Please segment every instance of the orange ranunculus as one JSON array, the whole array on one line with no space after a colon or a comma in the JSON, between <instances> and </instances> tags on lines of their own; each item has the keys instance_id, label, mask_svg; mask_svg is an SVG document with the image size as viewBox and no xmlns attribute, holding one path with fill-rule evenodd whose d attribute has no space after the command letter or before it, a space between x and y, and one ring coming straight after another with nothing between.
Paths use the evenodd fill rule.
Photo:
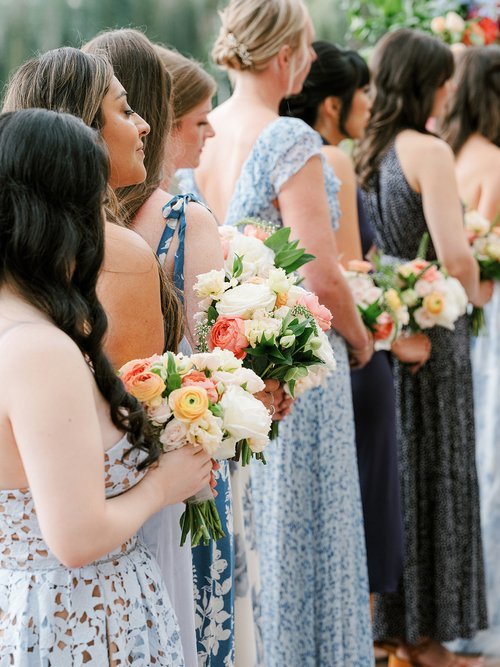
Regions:
<instances>
[{"instance_id":1,"label":"orange ranunculus","mask_svg":"<svg viewBox=\"0 0 500 667\"><path fill-rule=\"evenodd\" d=\"M224 350L230 350L239 359L244 359L246 355L245 348L249 347L249 342L245 334L245 327L243 319L236 317L219 317L212 328L208 342L209 351L213 351L217 347Z\"/></svg>"},{"instance_id":2,"label":"orange ranunculus","mask_svg":"<svg viewBox=\"0 0 500 667\"><path fill-rule=\"evenodd\" d=\"M439 315L443 311L445 304L443 296L437 292L432 292L426 296L423 301L423 306L427 311L433 315Z\"/></svg>"},{"instance_id":3,"label":"orange ranunculus","mask_svg":"<svg viewBox=\"0 0 500 667\"><path fill-rule=\"evenodd\" d=\"M146 372L129 376L126 382L124 381L125 386L128 392L134 396L138 400L143 403L149 404L160 397L165 389L165 383L156 373Z\"/></svg>"},{"instance_id":4,"label":"orange ranunculus","mask_svg":"<svg viewBox=\"0 0 500 667\"><path fill-rule=\"evenodd\" d=\"M185 422L192 422L203 416L208 409L209 403L207 392L202 388L198 386L184 386L172 392L169 397L169 405L175 417L179 420Z\"/></svg>"}]
</instances>

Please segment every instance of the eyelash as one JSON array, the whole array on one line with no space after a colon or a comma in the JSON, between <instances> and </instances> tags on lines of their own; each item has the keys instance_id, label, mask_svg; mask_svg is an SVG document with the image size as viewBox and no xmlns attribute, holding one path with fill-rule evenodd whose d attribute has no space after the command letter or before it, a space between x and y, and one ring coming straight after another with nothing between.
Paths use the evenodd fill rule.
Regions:
<instances>
[{"instance_id":1,"label":"eyelash","mask_svg":"<svg viewBox=\"0 0 500 667\"><path fill-rule=\"evenodd\" d=\"M133 110L129 108L130 109L125 109L125 114L128 116L134 115L136 112Z\"/></svg>"}]
</instances>

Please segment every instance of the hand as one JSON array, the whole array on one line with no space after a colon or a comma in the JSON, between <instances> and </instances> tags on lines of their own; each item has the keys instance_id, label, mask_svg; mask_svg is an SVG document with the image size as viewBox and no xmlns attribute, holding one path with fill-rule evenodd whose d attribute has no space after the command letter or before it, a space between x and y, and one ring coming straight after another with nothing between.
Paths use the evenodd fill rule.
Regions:
<instances>
[{"instance_id":1,"label":"hand","mask_svg":"<svg viewBox=\"0 0 500 667\"><path fill-rule=\"evenodd\" d=\"M188 444L179 449L164 454L160 457L158 465L150 470L147 475L150 482L154 482L158 493L162 495L163 500L162 505L176 504L185 500L211 483L212 460L202 447L198 447Z\"/></svg>"},{"instance_id":2,"label":"hand","mask_svg":"<svg viewBox=\"0 0 500 667\"><path fill-rule=\"evenodd\" d=\"M264 381L265 385L265 389L255 395L266 407L271 414L273 421L279 421L289 414L293 405L294 399L285 392L282 384L277 379L269 379Z\"/></svg>"},{"instance_id":3,"label":"hand","mask_svg":"<svg viewBox=\"0 0 500 667\"><path fill-rule=\"evenodd\" d=\"M349 363L351 370L358 370L365 366L370 360L374 351L373 337L370 332L369 343L364 346L365 347L358 348L348 345Z\"/></svg>"},{"instance_id":4,"label":"hand","mask_svg":"<svg viewBox=\"0 0 500 667\"><path fill-rule=\"evenodd\" d=\"M479 308L483 307L492 297L494 286L493 281L489 280L483 280L479 282L478 297L470 302L475 306Z\"/></svg>"},{"instance_id":5,"label":"hand","mask_svg":"<svg viewBox=\"0 0 500 667\"><path fill-rule=\"evenodd\" d=\"M432 345L428 336L421 332L406 334L395 340L391 347L391 351L396 358L402 363L409 364L408 369L412 374L418 372L430 357Z\"/></svg>"}]
</instances>

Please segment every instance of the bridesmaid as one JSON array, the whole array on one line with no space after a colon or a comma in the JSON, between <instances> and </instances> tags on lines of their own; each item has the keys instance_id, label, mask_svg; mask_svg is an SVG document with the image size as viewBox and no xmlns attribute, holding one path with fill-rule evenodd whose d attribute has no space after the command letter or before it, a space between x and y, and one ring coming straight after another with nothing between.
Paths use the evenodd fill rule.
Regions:
<instances>
[{"instance_id":1,"label":"bridesmaid","mask_svg":"<svg viewBox=\"0 0 500 667\"><path fill-rule=\"evenodd\" d=\"M278 117L279 102L285 95L299 92L315 55L312 48L313 30L306 6L298 0L232 0L221 14L222 27L213 50L215 62L230 71L234 94L208 117L216 135L206 145L194 183L192 174L184 174L180 184L189 189L197 186L219 220L231 224L251 215L290 227L317 258L303 270L306 283L334 313L337 332L330 335L339 366L324 388L314 389L296 402L292 414L281 423L279 440L270 449L267 466L252 466L251 485L248 469L238 469L232 477L234 498L242 520L235 530L238 569L236 579L236 665L300 665L304 667L367 666L372 664L367 578L350 387L348 353L354 366L362 366L371 358L373 344L361 321L335 258L338 253L333 230L338 218L337 180L321 157L321 137L300 120ZM255 502L257 525L252 521ZM262 591L258 580L261 567Z\"/></svg>"},{"instance_id":2,"label":"bridesmaid","mask_svg":"<svg viewBox=\"0 0 500 667\"><path fill-rule=\"evenodd\" d=\"M395 397L390 355L384 351L378 351L364 368L351 373L357 450L363 508L370 592L390 592L396 590L402 571L403 559L402 524L397 454ZM370 115L371 102L369 96L370 72L365 62L355 51L344 51L329 42L317 41L313 45L317 58L312 65L301 94L284 100L281 106L281 114L303 119L320 134L325 145L324 151L327 159L342 183L339 192L341 216L336 234L341 259L344 264L367 255L372 248L374 240L373 232L357 195L355 172L349 156L336 146L344 139L358 140L362 137Z\"/></svg>"},{"instance_id":3,"label":"bridesmaid","mask_svg":"<svg viewBox=\"0 0 500 667\"><path fill-rule=\"evenodd\" d=\"M437 327L428 331L432 344L431 358L415 376L397 362L395 368L405 541L405 568L398 592L381 596L375 610L375 635L377 639L397 638L402 641L396 653L409 662L426 667L469 667L480 664L480 660L461 658L447 651L441 643L461 636L471 637L487 623L476 470L472 385L467 318L463 316L452 331ZM431 233L430 257L439 259L451 274L460 280L473 304L483 305L491 295L491 283L480 284L478 268L463 233L463 218L457 190L451 148L425 129L429 116L439 116L447 100L454 65L450 49L437 39L405 28L386 35L379 44L373 58L375 96L371 118L360 147L358 169L364 191L364 201L375 230L377 247L386 255L402 260L415 257L423 232Z\"/></svg>"},{"instance_id":4,"label":"bridesmaid","mask_svg":"<svg viewBox=\"0 0 500 667\"><path fill-rule=\"evenodd\" d=\"M470 47L459 57L455 79L455 89L442 122L442 135L452 147L456 158L456 172L460 197L468 209L477 211L489 221L500 223L500 46ZM476 424L477 460L481 499L481 516L488 596L489 629L481 632L472 640L460 642L462 650L480 651L500 657L500 578L498 567L500 556L500 404L500 285L495 283L493 298L485 307L487 331L471 342Z\"/></svg>"},{"instance_id":5,"label":"bridesmaid","mask_svg":"<svg viewBox=\"0 0 500 667\"><path fill-rule=\"evenodd\" d=\"M73 116L36 108L0 115L0 450L1 456L0 487L2 548L0 559L0 664L39 665L95 664L103 667L127 663L184 667L176 621L155 560L133 535L144 521L160 507L194 493L208 482L211 468L210 459L203 451L188 447L166 455L146 436L144 415L136 399L126 393L102 349L107 317L95 294L104 252L103 206L109 167L108 157L96 133Z\"/></svg>"}]
</instances>

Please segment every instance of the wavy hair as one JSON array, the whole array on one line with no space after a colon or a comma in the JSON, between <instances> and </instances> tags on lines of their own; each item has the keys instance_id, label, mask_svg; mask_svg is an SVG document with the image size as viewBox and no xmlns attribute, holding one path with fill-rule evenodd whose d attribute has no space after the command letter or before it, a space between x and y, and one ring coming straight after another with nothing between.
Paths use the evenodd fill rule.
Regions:
<instances>
[{"instance_id":1,"label":"wavy hair","mask_svg":"<svg viewBox=\"0 0 500 667\"><path fill-rule=\"evenodd\" d=\"M312 44L317 57L312 64L300 94L286 98L282 101L280 107L280 115L300 118L312 127L317 123L319 105L329 96L339 97L341 104L339 123L339 128L344 136L349 137L345 124L349 115L354 95L357 90L368 85L370 81L370 72L368 66L364 60L357 52L350 50L342 50L332 43L324 41L317 41Z\"/></svg>"},{"instance_id":2,"label":"wavy hair","mask_svg":"<svg viewBox=\"0 0 500 667\"><path fill-rule=\"evenodd\" d=\"M455 154L458 154L463 146L472 134L479 134L500 148L500 46L491 45L487 47L468 47L459 57L456 70L455 82L456 86L441 123L441 135L451 146Z\"/></svg>"},{"instance_id":3,"label":"wavy hair","mask_svg":"<svg viewBox=\"0 0 500 667\"><path fill-rule=\"evenodd\" d=\"M29 109L0 115L0 285L8 284L28 302L44 314L76 343L93 372L99 390L109 404L111 419L117 427L127 432L132 446L148 452L142 468L156 460L160 453L159 446L145 437L145 417L139 402L126 392L103 351L103 340L107 327L107 318L96 294L96 286L104 254L103 200L106 192L109 169L107 151L98 134L73 115L40 109Z\"/></svg>"},{"instance_id":4,"label":"wavy hair","mask_svg":"<svg viewBox=\"0 0 500 667\"><path fill-rule=\"evenodd\" d=\"M361 185L366 188L377 170L380 159L398 133L409 128L426 134L426 124L431 114L436 92L453 74L454 66L452 53L448 46L438 39L415 30L407 29L400 29L385 35L378 44L375 50L372 62L373 81L375 90L375 97L371 112L371 117L356 155L356 167Z\"/></svg>"}]
</instances>

